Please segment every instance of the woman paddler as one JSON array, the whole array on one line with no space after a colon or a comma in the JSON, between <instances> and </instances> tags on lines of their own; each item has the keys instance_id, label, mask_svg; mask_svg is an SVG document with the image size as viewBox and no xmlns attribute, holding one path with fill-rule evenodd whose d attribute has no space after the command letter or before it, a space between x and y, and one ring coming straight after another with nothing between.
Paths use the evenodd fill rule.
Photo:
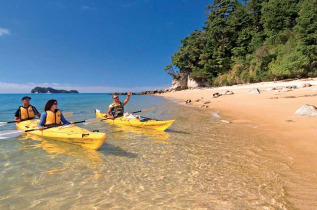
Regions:
<instances>
[{"instance_id":1,"label":"woman paddler","mask_svg":"<svg viewBox=\"0 0 317 210\"><path fill-rule=\"evenodd\" d=\"M47 102L45 106L45 112L42 113L38 127L41 131L42 129L43 131L44 127L55 127L61 125L62 123L65 125L72 124L75 122L68 122L59 109L57 109L57 104L58 106L57 100L52 99L52 100L47 101Z\"/></svg>"}]
</instances>

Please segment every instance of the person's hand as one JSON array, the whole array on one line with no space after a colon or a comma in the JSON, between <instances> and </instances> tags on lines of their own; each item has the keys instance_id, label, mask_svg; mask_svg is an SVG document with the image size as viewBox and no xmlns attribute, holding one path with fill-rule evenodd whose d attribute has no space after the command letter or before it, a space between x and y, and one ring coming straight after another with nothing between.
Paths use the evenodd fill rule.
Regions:
<instances>
[{"instance_id":1,"label":"person's hand","mask_svg":"<svg viewBox=\"0 0 317 210\"><path fill-rule=\"evenodd\" d=\"M18 123L22 121L20 119L16 119L18 120L16 120L14 121Z\"/></svg>"},{"instance_id":2,"label":"person's hand","mask_svg":"<svg viewBox=\"0 0 317 210\"><path fill-rule=\"evenodd\" d=\"M129 90L128 96L131 96L132 94L131 90L130 92Z\"/></svg>"},{"instance_id":3,"label":"person's hand","mask_svg":"<svg viewBox=\"0 0 317 210\"><path fill-rule=\"evenodd\" d=\"M113 120L114 120L114 116L110 116L109 118Z\"/></svg>"},{"instance_id":4,"label":"person's hand","mask_svg":"<svg viewBox=\"0 0 317 210\"><path fill-rule=\"evenodd\" d=\"M70 124L74 124L74 121L71 121Z\"/></svg>"},{"instance_id":5,"label":"person's hand","mask_svg":"<svg viewBox=\"0 0 317 210\"><path fill-rule=\"evenodd\" d=\"M39 127L39 130L43 131L44 130L44 126L40 126L42 127Z\"/></svg>"}]
</instances>

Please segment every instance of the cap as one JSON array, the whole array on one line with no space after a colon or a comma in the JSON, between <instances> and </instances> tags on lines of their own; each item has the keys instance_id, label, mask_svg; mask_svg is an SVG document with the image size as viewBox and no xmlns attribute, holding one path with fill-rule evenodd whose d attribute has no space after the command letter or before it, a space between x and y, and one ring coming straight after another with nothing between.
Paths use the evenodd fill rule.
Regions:
<instances>
[{"instance_id":1,"label":"cap","mask_svg":"<svg viewBox=\"0 0 317 210\"><path fill-rule=\"evenodd\" d=\"M25 96L21 99L23 100L27 99L31 99L31 97L27 96Z\"/></svg>"}]
</instances>

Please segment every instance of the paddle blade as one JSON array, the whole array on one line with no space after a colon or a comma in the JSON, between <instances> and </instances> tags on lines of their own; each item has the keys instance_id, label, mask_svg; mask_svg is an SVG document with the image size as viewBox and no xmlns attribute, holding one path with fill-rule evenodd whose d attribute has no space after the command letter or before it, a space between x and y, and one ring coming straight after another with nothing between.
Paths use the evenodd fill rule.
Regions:
<instances>
[{"instance_id":1,"label":"paddle blade","mask_svg":"<svg viewBox=\"0 0 317 210\"><path fill-rule=\"evenodd\" d=\"M0 122L0 126L3 126L9 123L5 122Z\"/></svg>"},{"instance_id":2,"label":"paddle blade","mask_svg":"<svg viewBox=\"0 0 317 210\"><path fill-rule=\"evenodd\" d=\"M85 120L85 123L90 123L99 122L103 119L97 118L93 118L91 119Z\"/></svg>"},{"instance_id":3,"label":"paddle blade","mask_svg":"<svg viewBox=\"0 0 317 210\"><path fill-rule=\"evenodd\" d=\"M20 136L23 132L24 134L24 131L16 130L7 130L3 131L0 131L0 139L7 139L16 137Z\"/></svg>"},{"instance_id":4,"label":"paddle blade","mask_svg":"<svg viewBox=\"0 0 317 210\"><path fill-rule=\"evenodd\" d=\"M86 121L82 124L86 125L92 123L100 122L102 119L98 118L91 118L93 119L84 120Z\"/></svg>"},{"instance_id":5,"label":"paddle blade","mask_svg":"<svg viewBox=\"0 0 317 210\"><path fill-rule=\"evenodd\" d=\"M64 112L66 113L62 113L65 118L69 118L73 116L73 112Z\"/></svg>"},{"instance_id":6,"label":"paddle blade","mask_svg":"<svg viewBox=\"0 0 317 210\"><path fill-rule=\"evenodd\" d=\"M153 108L150 108L142 110L142 112L150 112L155 110L155 107L151 107Z\"/></svg>"}]
</instances>

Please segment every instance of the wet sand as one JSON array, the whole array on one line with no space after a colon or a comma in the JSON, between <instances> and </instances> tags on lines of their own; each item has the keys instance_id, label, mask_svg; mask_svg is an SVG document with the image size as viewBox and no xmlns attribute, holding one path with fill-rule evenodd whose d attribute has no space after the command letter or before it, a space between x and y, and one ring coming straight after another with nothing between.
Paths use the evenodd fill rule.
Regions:
<instances>
[{"instance_id":1,"label":"wet sand","mask_svg":"<svg viewBox=\"0 0 317 210\"><path fill-rule=\"evenodd\" d=\"M230 122L238 126L244 125L253 127L265 136L274 139L282 145L281 150L295 159L292 171L304 175L297 178L300 179L307 175L313 183L306 187L308 191L317 193L316 185L317 183L317 117L312 117L296 116L295 111L305 104L317 106L317 78L312 79L288 81L286 82L270 82L214 88L196 89L165 93L158 96L181 99L180 103L184 104L187 99L192 101L186 105L191 105L214 112L214 117L218 117L224 120L224 124ZM292 194L294 199L292 202L296 203L297 197L305 195L305 192L296 189L295 185L290 182L289 186L293 186ZM299 86L304 83L308 83L312 85L311 87L299 88L289 90L284 87L294 85ZM217 98L213 98L213 93L218 93L222 94L228 90L233 91L234 95L223 95ZM260 94L251 94L249 91L256 88L260 89ZM299 202L295 206L302 208L306 205ZM268 90L273 87L285 89L279 90ZM312 198L317 203L316 198Z\"/></svg>"}]
</instances>

